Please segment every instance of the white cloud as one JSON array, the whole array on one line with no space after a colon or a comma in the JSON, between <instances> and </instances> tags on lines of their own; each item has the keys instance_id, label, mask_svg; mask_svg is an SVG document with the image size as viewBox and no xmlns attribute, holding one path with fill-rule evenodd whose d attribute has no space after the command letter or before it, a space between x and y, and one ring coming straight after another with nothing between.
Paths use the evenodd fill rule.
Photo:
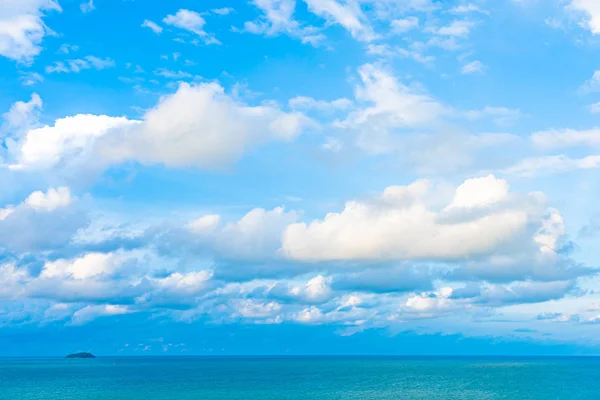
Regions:
<instances>
[{"instance_id":1,"label":"white cloud","mask_svg":"<svg viewBox=\"0 0 600 400\"><path fill-rule=\"evenodd\" d=\"M348 109L352 107L352 101L346 98L340 98L332 101L316 100L310 97L301 96L297 96L289 100L288 103L291 108L297 110L307 110L316 109L322 111L331 112L337 110L343 110Z\"/></svg>"},{"instance_id":2,"label":"white cloud","mask_svg":"<svg viewBox=\"0 0 600 400\"><path fill-rule=\"evenodd\" d=\"M141 27L145 27L151 29L154 33L159 34L163 31L163 30L164 29L154 22L146 19L147 20L144 20L141 26Z\"/></svg>"},{"instance_id":3,"label":"white cloud","mask_svg":"<svg viewBox=\"0 0 600 400\"><path fill-rule=\"evenodd\" d=\"M364 41L370 41L376 39L377 37L360 7L360 3L354 0L343 0L340 2L336 0L304 0L308 7L309 11L325 19L329 22L338 24L345 28L356 39Z\"/></svg>"},{"instance_id":4,"label":"white cloud","mask_svg":"<svg viewBox=\"0 0 600 400\"><path fill-rule=\"evenodd\" d=\"M246 149L267 141L291 141L301 133L307 119L298 113L285 113L274 105L249 106L237 102L225 94L223 88L215 83L192 85L182 83L175 94L164 97L159 104L146 113L141 124L133 129L120 131L106 137L99 149L99 154L111 161L118 162L129 160L136 160L143 163L161 163L171 167L194 166L208 168L217 168L227 165L240 158ZM173 140L175 134L178 140Z\"/></svg>"},{"instance_id":5,"label":"white cloud","mask_svg":"<svg viewBox=\"0 0 600 400\"><path fill-rule=\"evenodd\" d=\"M401 47L395 46L391 46L387 44L379 44L369 43L367 46L367 54L382 57L394 57L398 56L411 59L415 61L426 65L431 63L436 60L434 56L426 56L418 52L405 49Z\"/></svg>"},{"instance_id":6,"label":"white cloud","mask_svg":"<svg viewBox=\"0 0 600 400\"><path fill-rule=\"evenodd\" d=\"M154 71L154 75L161 76L171 79L180 79L178 80L192 78L192 75L186 72L180 70L178 71L172 71L165 68L159 68Z\"/></svg>"},{"instance_id":7,"label":"white cloud","mask_svg":"<svg viewBox=\"0 0 600 400\"><path fill-rule=\"evenodd\" d=\"M18 101L13 104L8 112L2 115L4 122L1 127L0 134L0 139L3 135L1 133L18 134L31 128L37 124L39 119L39 114L43 104L41 97L37 93L33 93L30 100L28 102Z\"/></svg>"},{"instance_id":8,"label":"white cloud","mask_svg":"<svg viewBox=\"0 0 600 400\"><path fill-rule=\"evenodd\" d=\"M244 24L244 31L255 34L264 34L268 36L273 36L282 33L299 38L302 42L317 46L325 39L325 36L319 32L319 30L311 26L302 27L298 21L294 20L293 16L295 11L296 4L296 0L253 0L252 2L263 14L259 19L252 21L246 21Z\"/></svg>"},{"instance_id":9,"label":"white cloud","mask_svg":"<svg viewBox=\"0 0 600 400\"><path fill-rule=\"evenodd\" d=\"M185 273L175 272L164 278L158 279L151 279L157 289L167 291L180 296L184 295L188 296L196 294L210 287L209 283L213 276L213 272L208 270L204 271L201 271Z\"/></svg>"},{"instance_id":10,"label":"white cloud","mask_svg":"<svg viewBox=\"0 0 600 400\"><path fill-rule=\"evenodd\" d=\"M470 33L472 28L476 25L474 22L466 20L457 20L450 23L449 25L438 28L435 32L439 35L464 38L468 37Z\"/></svg>"},{"instance_id":11,"label":"white cloud","mask_svg":"<svg viewBox=\"0 0 600 400\"><path fill-rule=\"evenodd\" d=\"M174 26L191 32L199 36L203 40L205 44L220 44L220 41L216 39L213 35L209 34L203 29L206 22L202 16L199 13L185 9L179 9L176 14L167 16L162 20L165 24Z\"/></svg>"},{"instance_id":12,"label":"white cloud","mask_svg":"<svg viewBox=\"0 0 600 400\"><path fill-rule=\"evenodd\" d=\"M483 207L489 207L502 201L508 197L509 193L509 184L504 180L498 179L491 175L485 177L468 179L456 189L453 200L444 210L461 209L471 209Z\"/></svg>"},{"instance_id":13,"label":"white cloud","mask_svg":"<svg viewBox=\"0 0 600 400\"><path fill-rule=\"evenodd\" d=\"M487 68L483 63L477 60L464 65L461 69L461 73L464 74L469 74L484 73Z\"/></svg>"},{"instance_id":14,"label":"white cloud","mask_svg":"<svg viewBox=\"0 0 600 400\"><path fill-rule=\"evenodd\" d=\"M45 126L31 130L26 134L15 151L16 163L12 168L50 168L60 164L67 165L72 162L86 162L91 156L92 148L95 141L113 129L126 128L138 123L138 121L131 121L123 117L114 117L80 114L75 116L63 118L56 120L53 126Z\"/></svg>"},{"instance_id":15,"label":"white cloud","mask_svg":"<svg viewBox=\"0 0 600 400\"><path fill-rule=\"evenodd\" d=\"M54 0L3 0L0 10L0 55L24 63L30 63L34 57L38 55L42 49L41 44L45 35L53 33L42 20L45 11L62 11L58 2Z\"/></svg>"},{"instance_id":16,"label":"white cloud","mask_svg":"<svg viewBox=\"0 0 600 400\"><path fill-rule=\"evenodd\" d=\"M600 146L600 129L579 130L569 129L562 130L552 130L536 132L532 134L531 138L533 145L541 149L552 149L585 146L595 147Z\"/></svg>"},{"instance_id":17,"label":"white cloud","mask_svg":"<svg viewBox=\"0 0 600 400\"><path fill-rule=\"evenodd\" d=\"M95 11L95 6L93 2L93 0L90 0L86 2L80 4L80 9L82 13L88 13L93 11L94 9Z\"/></svg>"},{"instance_id":18,"label":"white cloud","mask_svg":"<svg viewBox=\"0 0 600 400\"><path fill-rule=\"evenodd\" d=\"M91 69L102 70L108 68L112 68L116 66L114 60L107 58L104 59L93 56L87 56L82 59L72 59L64 61L58 61L51 65L46 67L45 69L47 73L69 73L71 72L78 73L84 70Z\"/></svg>"},{"instance_id":19,"label":"white cloud","mask_svg":"<svg viewBox=\"0 0 600 400\"><path fill-rule=\"evenodd\" d=\"M593 74L591 78L582 85L579 89L581 93L589 93L596 92L600 91L600 70L596 70Z\"/></svg>"},{"instance_id":20,"label":"white cloud","mask_svg":"<svg viewBox=\"0 0 600 400\"><path fill-rule=\"evenodd\" d=\"M62 259L50 262L46 262L39 277L43 279L52 278L69 278L82 280L102 275L106 277L115 273L122 265L127 260L123 257L112 253L88 253L81 257L73 260L66 260Z\"/></svg>"},{"instance_id":21,"label":"white cloud","mask_svg":"<svg viewBox=\"0 0 600 400\"><path fill-rule=\"evenodd\" d=\"M189 223L188 227L193 233L198 234L209 234L214 232L216 228L220 225L221 221L220 215L214 214L209 215L205 215Z\"/></svg>"},{"instance_id":22,"label":"white cloud","mask_svg":"<svg viewBox=\"0 0 600 400\"><path fill-rule=\"evenodd\" d=\"M391 142L391 133L396 129L415 128L429 126L436 123L443 115L448 114L449 110L421 90L407 86L400 82L386 70L374 64L365 64L359 68L360 83L355 86L355 96L358 108L350 113L345 120L335 122L337 127L357 130L359 134L358 139L358 145L367 152L376 154L389 152L394 146Z\"/></svg>"},{"instance_id":23,"label":"white cloud","mask_svg":"<svg viewBox=\"0 0 600 400\"><path fill-rule=\"evenodd\" d=\"M595 114L600 113L600 102L599 102L592 104L588 106L588 110L592 113Z\"/></svg>"},{"instance_id":24,"label":"white cloud","mask_svg":"<svg viewBox=\"0 0 600 400\"><path fill-rule=\"evenodd\" d=\"M469 4L461 4L447 11L454 14L458 14L477 13L490 15L488 14L490 13L482 9L476 5L472 3L467 3Z\"/></svg>"},{"instance_id":25,"label":"white cloud","mask_svg":"<svg viewBox=\"0 0 600 400\"><path fill-rule=\"evenodd\" d=\"M69 188L65 187L60 187L56 189L51 188L46 191L48 192L36 191L31 193L23 202L19 207L29 207L34 210L40 212L50 212L60 208L68 207L73 201ZM4 220L18 208L9 206L6 208L0 209L0 220Z\"/></svg>"},{"instance_id":26,"label":"white cloud","mask_svg":"<svg viewBox=\"0 0 600 400\"><path fill-rule=\"evenodd\" d=\"M396 34L406 33L407 32L418 27L419 25L419 18L412 16L403 19L399 19L391 21L390 26L392 32Z\"/></svg>"},{"instance_id":27,"label":"white cloud","mask_svg":"<svg viewBox=\"0 0 600 400\"><path fill-rule=\"evenodd\" d=\"M9 263L7 264L0 264L0 298L14 298L22 294L23 290L23 283L27 280L28 276L27 272L25 270L19 269L13 264Z\"/></svg>"},{"instance_id":28,"label":"white cloud","mask_svg":"<svg viewBox=\"0 0 600 400\"><path fill-rule=\"evenodd\" d=\"M453 289L448 287L442 287L439 291L431 293L423 293L412 296L407 299L404 305L409 309L421 313L427 313L432 312L438 313L453 306L452 301L449 297L453 294Z\"/></svg>"},{"instance_id":29,"label":"white cloud","mask_svg":"<svg viewBox=\"0 0 600 400\"><path fill-rule=\"evenodd\" d=\"M475 110L467 111L465 114L468 119L476 120L483 118L491 118L495 124L504 126L512 124L524 116L520 110L516 109L512 109L504 107L499 107L487 106L480 110Z\"/></svg>"},{"instance_id":30,"label":"white cloud","mask_svg":"<svg viewBox=\"0 0 600 400\"><path fill-rule=\"evenodd\" d=\"M52 211L56 209L69 206L73 200L71 196L69 188L65 187L60 187L57 189L50 188L46 193L39 191L33 192L25 199L24 203L37 211Z\"/></svg>"},{"instance_id":31,"label":"white cloud","mask_svg":"<svg viewBox=\"0 0 600 400\"><path fill-rule=\"evenodd\" d=\"M74 204L75 200L68 188L63 187L49 189L45 192L37 191L30 194L23 202L16 206L6 206L0 209L0 249L11 251L34 252L49 249L55 250L62 249L71 239L78 229L82 228L87 222L87 216L79 212Z\"/></svg>"},{"instance_id":32,"label":"white cloud","mask_svg":"<svg viewBox=\"0 0 600 400\"><path fill-rule=\"evenodd\" d=\"M529 158L521 161L515 165L504 170L505 174L517 175L527 177L533 177L543 175L555 174L568 172L573 170L586 169L593 169L600 168L600 155L593 155L575 159L570 158L564 155L557 155L535 158Z\"/></svg>"},{"instance_id":33,"label":"white cloud","mask_svg":"<svg viewBox=\"0 0 600 400\"><path fill-rule=\"evenodd\" d=\"M221 8L215 8L210 11L218 15L225 16L223 15L228 15L234 12L235 11L233 8L229 7L225 7Z\"/></svg>"},{"instance_id":34,"label":"white cloud","mask_svg":"<svg viewBox=\"0 0 600 400\"><path fill-rule=\"evenodd\" d=\"M436 197L430 190L428 181L418 181L408 186L389 187L377 198L370 202L349 201L342 212L327 214L323 220L315 220L309 224L301 223L292 224L284 231L281 251L290 259L309 261L341 260L424 259L455 260L473 256L490 254L513 242L515 238L526 233L532 221L540 220L543 206L538 194L523 196L519 202L512 201L513 195L508 193L507 182L490 176L484 179L469 179L458 187L454 198L443 211L436 211L428 206L427 199Z\"/></svg>"},{"instance_id":35,"label":"white cloud","mask_svg":"<svg viewBox=\"0 0 600 400\"><path fill-rule=\"evenodd\" d=\"M281 321L278 315L281 311L283 307L278 302L270 302L264 303L250 299L245 299L233 302L234 312L245 318L257 319L270 318L275 318L266 322L273 323L279 323Z\"/></svg>"},{"instance_id":36,"label":"white cloud","mask_svg":"<svg viewBox=\"0 0 600 400\"><path fill-rule=\"evenodd\" d=\"M264 33L272 35L281 32L292 32L298 29L299 25L293 18L296 3L295 0L253 0L252 3L264 13L264 21L252 22L245 22L245 29L252 33Z\"/></svg>"},{"instance_id":37,"label":"white cloud","mask_svg":"<svg viewBox=\"0 0 600 400\"><path fill-rule=\"evenodd\" d=\"M318 275L308 280L306 283L297 284L297 282L287 283L283 282L279 282L267 290L265 295L269 298L273 298L287 302L295 302L305 304L321 304L330 300L334 297L334 293L331 287L331 279L322 275Z\"/></svg>"},{"instance_id":38,"label":"white cloud","mask_svg":"<svg viewBox=\"0 0 600 400\"><path fill-rule=\"evenodd\" d=\"M281 207L277 207L271 210L257 208L250 211L237 221L223 224L220 215L207 215L193 221L186 227L193 233L192 240L210 246L212 250L224 257L242 259L267 259L273 257L280 246L282 233L288 225L297 221L299 215L293 211L287 212Z\"/></svg>"},{"instance_id":39,"label":"white cloud","mask_svg":"<svg viewBox=\"0 0 600 400\"><path fill-rule=\"evenodd\" d=\"M226 94L221 86L215 83L192 85L182 83L176 93L163 97L158 105L148 110L141 121L132 120L122 117L81 114L56 120L53 126L46 126L31 130L15 145L12 152L15 160L11 168L43 168L76 166L90 168L132 160L146 164L162 163L170 167L183 167L222 168L239 159L247 149L269 141L292 141L312 122L300 112L284 112L272 103L252 106L236 101Z\"/></svg>"},{"instance_id":40,"label":"white cloud","mask_svg":"<svg viewBox=\"0 0 600 400\"><path fill-rule=\"evenodd\" d=\"M73 315L71 319L71 325L82 325L100 317L121 315L126 314L131 312L128 307L119 305L88 305L83 308L76 311Z\"/></svg>"},{"instance_id":41,"label":"white cloud","mask_svg":"<svg viewBox=\"0 0 600 400\"><path fill-rule=\"evenodd\" d=\"M374 104L372 106L349 116L349 121L359 123L366 122L370 119L384 119L394 126L413 126L428 122L438 117L446 112L445 108L426 94L421 93L403 84L385 70L373 64L365 64L358 69L362 84L355 86L355 94L357 101Z\"/></svg>"},{"instance_id":42,"label":"white cloud","mask_svg":"<svg viewBox=\"0 0 600 400\"><path fill-rule=\"evenodd\" d=\"M329 151L333 153L338 153L342 150L344 146L342 141L333 137L326 137L324 142L321 146L322 150Z\"/></svg>"},{"instance_id":43,"label":"white cloud","mask_svg":"<svg viewBox=\"0 0 600 400\"><path fill-rule=\"evenodd\" d=\"M25 73L22 73L20 79L23 86L32 86L36 84L44 81L44 77L38 73L34 72L29 72Z\"/></svg>"},{"instance_id":44,"label":"white cloud","mask_svg":"<svg viewBox=\"0 0 600 400\"><path fill-rule=\"evenodd\" d=\"M69 54L73 52L77 52L79 49L79 47L80 46L67 44L65 43L60 46L58 53L65 54Z\"/></svg>"},{"instance_id":45,"label":"white cloud","mask_svg":"<svg viewBox=\"0 0 600 400\"><path fill-rule=\"evenodd\" d=\"M590 30L593 35L600 34L600 3L595 0L571 0L570 4L566 7L570 11L583 14L585 18L581 21L581 25L585 27Z\"/></svg>"}]
</instances>

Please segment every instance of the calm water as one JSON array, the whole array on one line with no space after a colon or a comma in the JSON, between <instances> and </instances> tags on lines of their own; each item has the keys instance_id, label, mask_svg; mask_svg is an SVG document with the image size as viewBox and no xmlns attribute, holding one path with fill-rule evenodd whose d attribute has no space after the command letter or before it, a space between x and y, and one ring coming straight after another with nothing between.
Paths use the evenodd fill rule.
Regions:
<instances>
[{"instance_id":1,"label":"calm water","mask_svg":"<svg viewBox=\"0 0 600 400\"><path fill-rule=\"evenodd\" d=\"M60 400L117 399L129 400L246 399L520 399L600 399L600 358L202 358L198 357L162 358L141 358L100 358L89 360L45 359L0 359L0 400Z\"/></svg>"}]
</instances>

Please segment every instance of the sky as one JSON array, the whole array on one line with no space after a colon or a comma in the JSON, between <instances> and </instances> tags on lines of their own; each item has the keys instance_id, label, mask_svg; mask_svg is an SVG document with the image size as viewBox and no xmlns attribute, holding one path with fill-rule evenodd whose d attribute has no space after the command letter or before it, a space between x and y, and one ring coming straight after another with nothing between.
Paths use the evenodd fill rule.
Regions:
<instances>
[{"instance_id":1,"label":"sky","mask_svg":"<svg viewBox=\"0 0 600 400\"><path fill-rule=\"evenodd\" d=\"M216 1L64 0L0 0L0 356L58 355L87 350L99 355L365 354L472 354L557 355L600 354L600 170L600 4L595 0L285 0Z\"/></svg>"}]
</instances>

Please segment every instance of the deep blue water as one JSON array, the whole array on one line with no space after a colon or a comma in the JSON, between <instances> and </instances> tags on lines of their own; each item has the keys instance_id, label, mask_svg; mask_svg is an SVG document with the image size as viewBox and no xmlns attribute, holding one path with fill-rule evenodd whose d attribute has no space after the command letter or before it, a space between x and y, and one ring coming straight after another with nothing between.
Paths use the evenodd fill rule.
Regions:
<instances>
[{"instance_id":1,"label":"deep blue water","mask_svg":"<svg viewBox=\"0 0 600 400\"><path fill-rule=\"evenodd\" d=\"M57 359L0 359L0 400L60 400L117 399L127 400L248 399L411 399L544 399L600 399L600 358L413 358L409 357L387 358L220 358L190 357L103 357L89 360Z\"/></svg>"}]
</instances>

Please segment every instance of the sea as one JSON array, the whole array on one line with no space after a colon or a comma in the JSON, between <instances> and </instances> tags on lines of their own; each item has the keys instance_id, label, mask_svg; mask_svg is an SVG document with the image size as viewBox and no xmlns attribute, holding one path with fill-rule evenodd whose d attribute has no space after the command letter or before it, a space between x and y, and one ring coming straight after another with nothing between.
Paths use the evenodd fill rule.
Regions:
<instances>
[{"instance_id":1,"label":"sea","mask_svg":"<svg viewBox=\"0 0 600 400\"><path fill-rule=\"evenodd\" d=\"M461 399L467 400L502 399L536 400L563 399L600 399L600 358L588 357L534 358L520 357L100 357L92 359L34 358L0 359L0 400L119 400L260 399Z\"/></svg>"}]
</instances>

